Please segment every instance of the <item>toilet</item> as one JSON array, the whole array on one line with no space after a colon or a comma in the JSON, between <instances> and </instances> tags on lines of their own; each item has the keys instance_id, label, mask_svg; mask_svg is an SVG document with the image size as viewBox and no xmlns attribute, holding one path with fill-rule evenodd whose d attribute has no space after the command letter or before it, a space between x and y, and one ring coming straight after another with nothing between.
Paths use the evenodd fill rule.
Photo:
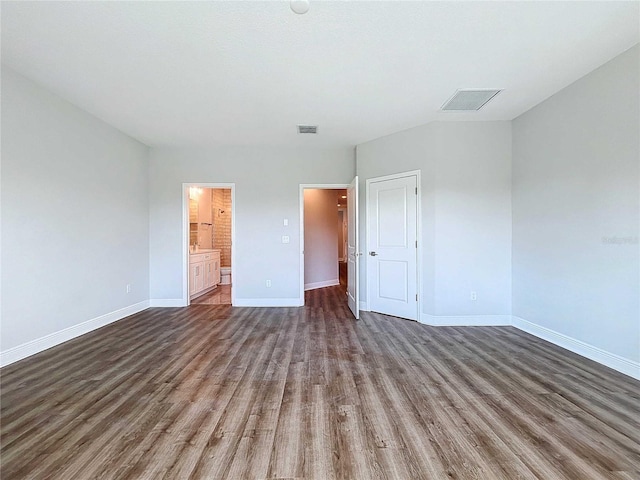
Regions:
<instances>
[{"instance_id":1,"label":"toilet","mask_svg":"<svg viewBox=\"0 0 640 480\"><path fill-rule=\"evenodd\" d=\"M220 271L221 277L220 284L223 285L227 285L231 284L231 267L221 267Z\"/></svg>"}]
</instances>

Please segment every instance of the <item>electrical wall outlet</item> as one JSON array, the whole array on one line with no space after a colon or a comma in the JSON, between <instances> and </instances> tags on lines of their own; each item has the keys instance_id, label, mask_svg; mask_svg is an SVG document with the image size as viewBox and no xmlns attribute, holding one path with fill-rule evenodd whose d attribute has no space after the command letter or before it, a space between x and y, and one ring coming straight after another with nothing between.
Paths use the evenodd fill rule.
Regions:
<instances>
[{"instance_id":1,"label":"electrical wall outlet","mask_svg":"<svg viewBox=\"0 0 640 480\"><path fill-rule=\"evenodd\" d=\"M476 301L477 299L477 292L473 291L471 291L470 294L470 300L472 301Z\"/></svg>"},{"instance_id":2,"label":"electrical wall outlet","mask_svg":"<svg viewBox=\"0 0 640 480\"><path fill-rule=\"evenodd\" d=\"M283 236L282 237L282 243L285 244L289 243L290 241L290 240L289 236L285 236L287 235Z\"/></svg>"},{"instance_id":3,"label":"electrical wall outlet","mask_svg":"<svg viewBox=\"0 0 640 480\"><path fill-rule=\"evenodd\" d=\"M132 289L132 288L131 284L127 284L126 287L126 292L127 294L131 293Z\"/></svg>"},{"instance_id":4,"label":"electrical wall outlet","mask_svg":"<svg viewBox=\"0 0 640 480\"><path fill-rule=\"evenodd\" d=\"M267 288L270 288L271 286L271 280L266 280L265 284Z\"/></svg>"}]
</instances>

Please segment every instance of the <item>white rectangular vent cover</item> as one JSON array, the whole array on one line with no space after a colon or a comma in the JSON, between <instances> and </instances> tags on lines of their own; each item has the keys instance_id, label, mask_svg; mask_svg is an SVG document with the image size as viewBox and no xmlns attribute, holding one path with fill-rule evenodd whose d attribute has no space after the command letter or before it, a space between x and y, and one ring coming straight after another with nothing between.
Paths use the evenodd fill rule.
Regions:
<instances>
[{"instance_id":1,"label":"white rectangular vent cover","mask_svg":"<svg viewBox=\"0 0 640 480\"><path fill-rule=\"evenodd\" d=\"M476 111L483 107L487 103L498 94L502 91L498 89L460 89L442 106L442 110L447 111Z\"/></svg>"},{"instance_id":2,"label":"white rectangular vent cover","mask_svg":"<svg viewBox=\"0 0 640 480\"><path fill-rule=\"evenodd\" d=\"M317 134L318 126L316 125L297 125L298 133L301 134Z\"/></svg>"}]
</instances>

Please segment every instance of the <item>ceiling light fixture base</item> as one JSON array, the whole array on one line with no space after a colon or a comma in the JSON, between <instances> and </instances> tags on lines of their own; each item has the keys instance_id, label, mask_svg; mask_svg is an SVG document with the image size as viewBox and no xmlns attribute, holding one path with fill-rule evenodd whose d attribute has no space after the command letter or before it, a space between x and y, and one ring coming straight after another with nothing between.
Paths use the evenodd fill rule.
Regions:
<instances>
[{"instance_id":1,"label":"ceiling light fixture base","mask_svg":"<svg viewBox=\"0 0 640 480\"><path fill-rule=\"evenodd\" d=\"M309 9L309 0L291 0L290 3L290 7L293 12L301 15L307 13Z\"/></svg>"}]
</instances>

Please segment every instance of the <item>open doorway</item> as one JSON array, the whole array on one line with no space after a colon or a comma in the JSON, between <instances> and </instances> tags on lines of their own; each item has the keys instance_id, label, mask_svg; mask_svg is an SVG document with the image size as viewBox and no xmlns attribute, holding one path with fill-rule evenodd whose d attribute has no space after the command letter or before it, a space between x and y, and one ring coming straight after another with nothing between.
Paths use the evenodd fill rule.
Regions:
<instances>
[{"instance_id":1,"label":"open doorway","mask_svg":"<svg viewBox=\"0 0 640 480\"><path fill-rule=\"evenodd\" d=\"M301 187L301 244L302 248L301 267L301 295L303 299L318 289L332 288L333 293L340 292L335 296L347 305L347 226L348 222L347 205L347 185L306 185Z\"/></svg>"},{"instance_id":2,"label":"open doorway","mask_svg":"<svg viewBox=\"0 0 640 480\"><path fill-rule=\"evenodd\" d=\"M186 267L185 276L185 304L208 305L233 304L234 257L233 252L234 226L234 184L199 184L197 185L187 185L185 189L185 230Z\"/></svg>"},{"instance_id":3,"label":"open doorway","mask_svg":"<svg viewBox=\"0 0 640 480\"><path fill-rule=\"evenodd\" d=\"M346 206L346 189L306 188L303 193L304 197L304 291L334 286L343 286L346 293L346 281L343 284L340 280L341 265L344 261L344 242L343 223L347 221L343 211ZM346 268L344 272L344 279L346 280Z\"/></svg>"},{"instance_id":4,"label":"open doorway","mask_svg":"<svg viewBox=\"0 0 640 480\"><path fill-rule=\"evenodd\" d=\"M335 298L340 302L346 300L346 306L357 320L359 317L360 306L359 301L359 258L361 254L358 248L358 178L357 176L348 184L300 184L300 191L300 301L299 305L305 305L307 294L318 288L330 288L335 289ZM306 272L315 270L318 264L308 260L306 253L310 246L310 240L316 239L314 232L306 233L310 228L305 219L314 214L307 207L312 205L304 200L306 190L323 191L327 192L321 196L326 200L326 230L336 233L320 233L320 237L326 237L325 243L328 247L335 246L335 257L328 257L324 263L328 268L324 274L326 278L322 279L308 277ZM346 250L341 258L346 259L346 265L340 263L338 255L339 245L346 240ZM342 278L346 287L340 296L340 283ZM339 234L341 225L346 238L340 239Z\"/></svg>"}]
</instances>

